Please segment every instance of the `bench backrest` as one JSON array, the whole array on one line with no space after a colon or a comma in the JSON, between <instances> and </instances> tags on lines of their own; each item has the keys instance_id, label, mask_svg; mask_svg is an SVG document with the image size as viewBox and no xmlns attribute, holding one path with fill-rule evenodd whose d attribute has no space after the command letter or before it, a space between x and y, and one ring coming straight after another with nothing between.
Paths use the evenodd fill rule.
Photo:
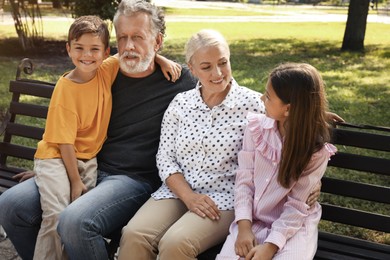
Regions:
<instances>
[{"instance_id":1,"label":"bench backrest","mask_svg":"<svg viewBox=\"0 0 390 260\"><path fill-rule=\"evenodd\" d=\"M321 190L323 194L322 206L323 208L322 219L330 221L388 233L390 232L390 128L384 127L358 126L343 124L334 129L333 142L338 148L337 154L331 158L327 172L322 180L323 184Z\"/></svg>"},{"instance_id":2,"label":"bench backrest","mask_svg":"<svg viewBox=\"0 0 390 260\"><path fill-rule=\"evenodd\" d=\"M17 79L10 81L9 90L12 94L12 97L9 108L0 128L0 132L3 136L0 142L0 194L8 188L16 184L16 181L12 179L15 174L31 168L37 142L41 139L44 131L42 127L44 125L41 121L46 119L49 101L54 88L54 83L24 79L20 79L17 75Z\"/></svg>"}]
</instances>

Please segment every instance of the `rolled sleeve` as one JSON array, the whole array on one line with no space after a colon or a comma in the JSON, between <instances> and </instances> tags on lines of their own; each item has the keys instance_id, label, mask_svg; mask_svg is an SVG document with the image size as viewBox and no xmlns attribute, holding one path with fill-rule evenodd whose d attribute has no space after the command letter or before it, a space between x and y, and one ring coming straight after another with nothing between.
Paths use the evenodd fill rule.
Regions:
<instances>
[{"instance_id":1,"label":"rolled sleeve","mask_svg":"<svg viewBox=\"0 0 390 260\"><path fill-rule=\"evenodd\" d=\"M181 172L181 166L177 163L176 154L176 148L175 144L179 125L179 118L177 115L175 107L176 102L174 99L166 111L162 122L161 131L160 142L158 152L156 156L157 165L159 172L160 179L164 182L171 175L177 172Z\"/></svg>"}]
</instances>

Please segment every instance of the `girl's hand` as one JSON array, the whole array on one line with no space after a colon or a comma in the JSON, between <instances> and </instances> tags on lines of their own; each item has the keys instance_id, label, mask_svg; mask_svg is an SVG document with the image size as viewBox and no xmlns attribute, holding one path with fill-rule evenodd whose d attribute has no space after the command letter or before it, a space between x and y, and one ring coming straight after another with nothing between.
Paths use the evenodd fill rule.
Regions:
<instances>
[{"instance_id":1,"label":"girl's hand","mask_svg":"<svg viewBox=\"0 0 390 260\"><path fill-rule=\"evenodd\" d=\"M206 195L202 194L192 193L187 197L186 197L185 201L183 200L189 210L203 218L207 217L211 219L212 220L218 220L220 217L220 212L217 206L211 198Z\"/></svg>"},{"instance_id":2,"label":"girl's hand","mask_svg":"<svg viewBox=\"0 0 390 260\"><path fill-rule=\"evenodd\" d=\"M79 181L71 184L71 202L75 201L78 198L83 194L87 192L87 189L83 182Z\"/></svg>"},{"instance_id":3,"label":"girl's hand","mask_svg":"<svg viewBox=\"0 0 390 260\"><path fill-rule=\"evenodd\" d=\"M246 257L245 260L272 260L273 257L276 252L277 252L278 248L277 246L271 243L266 243L264 244L258 245L250 250L250 251Z\"/></svg>"},{"instance_id":4,"label":"girl's hand","mask_svg":"<svg viewBox=\"0 0 390 260\"><path fill-rule=\"evenodd\" d=\"M250 230L246 230L248 231L239 231L235 244L235 250L236 254L240 256L240 257L244 257L249 253L251 249L257 245L257 242L255 237L252 231Z\"/></svg>"}]
</instances>

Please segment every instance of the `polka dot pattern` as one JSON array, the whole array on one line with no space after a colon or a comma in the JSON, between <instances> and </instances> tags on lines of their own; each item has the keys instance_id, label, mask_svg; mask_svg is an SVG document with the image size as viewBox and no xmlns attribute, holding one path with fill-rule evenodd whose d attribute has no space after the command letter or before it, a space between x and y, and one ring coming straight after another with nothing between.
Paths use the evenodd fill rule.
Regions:
<instances>
[{"instance_id":1,"label":"polka dot pattern","mask_svg":"<svg viewBox=\"0 0 390 260\"><path fill-rule=\"evenodd\" d=\"M237 155L242 147L242 140L247 122L246 116L248 112L264 113L264 106L260 99L261 94L247 88L239 86L233 79L231 88L226 98L221 104L210 109L203 101L200 94L200 87L199 82L195 89L178 94L172 102L165 113L162 124L160 144L157 156L157 165L163 185L151 196L156 199L176 198L164 182L171 175L178 172L182 173L189 184L195 192L208 195L218 206L220 210L233 210L234 192L233 193L235 175L235 171L238 167Z\"/></svg>"}]
</instances>

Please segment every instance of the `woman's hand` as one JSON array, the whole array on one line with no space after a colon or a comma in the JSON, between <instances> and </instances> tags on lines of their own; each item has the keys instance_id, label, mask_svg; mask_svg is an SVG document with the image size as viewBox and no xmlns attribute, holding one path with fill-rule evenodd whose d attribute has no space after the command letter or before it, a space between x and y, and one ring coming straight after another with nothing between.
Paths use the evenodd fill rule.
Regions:
<instances>
[{"instance_id":1,"label":"woman's hand","mask_svg":"<svg viewBox=\"0 0 390 260\"><path fill-rule=\"evenodd\" d=\"M306 202L306 204L310 206L311 207L317 202L320 196L320 194L322 184L320 180L311 192Z\"/></svg>"},{"instance_id":2,"label":"woman's hand","mask_svg":"<svg viewBox=\"0 0 390 260\"><path fill-rule=\"evenodd\" d=\"M203 218L207 217L213 220L218 220L220 217L220 212L217 206L211 198L206 195L202 194L198 194L193 192L192 193L186 196L183 201L186 205L189 210Z\"/></svg>"},{"instance_id":3,"label":"woman's hand","mask_svg":"<svg viewBox=\"0 0 390 260\"><path fill-rule=\"evenodd\" d=\"M341 122L345 122L343 118L342 118L338 115L336 113L330 112L328 112L326 113L328 121L332 123Z\"/></svg>"},{"instance_id":4,"label":"woman's hand","mask_svg":"<svg viewBox=\"0 0 390 260\"><path fill-rule=\"evenodd\" d=\"M178 172L172 174L165 180L166 184L170 189L187 207L190 211L198 215L203 218L207 217L213 220L218 220L220 217L220 212L217 206L211 198L206 195L202 194L195 193L185 179L182 173Z\"/></svg>"}]
</instances>

